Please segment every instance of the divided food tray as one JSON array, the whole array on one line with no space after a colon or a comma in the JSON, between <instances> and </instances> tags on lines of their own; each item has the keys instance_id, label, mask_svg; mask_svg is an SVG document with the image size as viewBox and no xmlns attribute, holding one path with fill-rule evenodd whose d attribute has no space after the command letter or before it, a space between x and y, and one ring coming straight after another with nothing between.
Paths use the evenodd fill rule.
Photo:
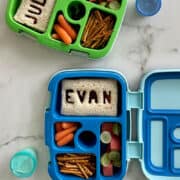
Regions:
<instances>
[{"instance_id":1,"label":"divided food tray","mask_svg":"<svg viewBox=\"0 0 180 180\"><path fill-rule=\"evenodd\" d=\"M101 152L100 133L102 124L106 122L120 123L123 129L122 134L123 144L122 142L123 151L121 152L125 152L126 148L126 124L125 97L125 93L121 96L125 98L119 99L122 103L122 107L125 107L120 110L120 107L117 117L107 116L72 116L66 116L59 113L60 106L61 96L61 82L66 79L91 78L105 78L110 79L108 78L116 79L120 84L124 84L123 88L120 86L119 92L126 92L126 88L124 80L119 76L112 74L109 78L109 74L104 72L98 73L100 72L92 72L86 71L88 72L66 72L58 74L52 79L49 86L49 90L51 94L51 98L50 109L47 110L46 115L46 143L50 148L52 160L49 166L49 172L53 179L79 179L74 176L64 175L59 173L58 170L56 159L57 154L64 153L90 153L96 156L96 172L94 176L88 179L105 179L102 174L100 166ZM82 125L77 131L74 138L74 145L72 146L57 147L54 140L55 129L54 127L56 122L78 122ZM125 153L122 154L123 163L120 170L116 173L114 177L108 179L115 179L113 178L121 179L125 171L126 164L125 159ZM89 141L87 142L82 141L80 134L82 133L86 133L87 131L91 132L94 136L94 140L86 139Z\"/></svg>"},{"instance_id":2,"label":"divided food tray","mask_svg":"<svg viewBox=\"0 0 180 180\"><path fill-rule=\"evenodd\" d=\"M71 154L91 154L95 156L95 174L88 179L100 180L114 180L121 179L125 176L129 160L134 158L140 160L144 174L151 179L176 180L180 179L180 122L179 118L180 110L180 96L179 92L180 88L180 70L168 70L152 72L144 77L142 81L140 90L136 92L129 91L127 83L125 79L120 73L116 72L101 70L72 70L56 73L49 82L50 103L46 110L45 117L45 134L46 144L49 148L50 158L48 169L50 175L53 180L75 180L84 179L77 176L61 173L61 167L58 166L57 157L58 155ZM61 113L66 111L62 111L64 96L64 91L65 84L63 84L63 80L74 80L74 85L71 81L71 88L75 90L65 97L72 102L78 106L76 102L74 93L77 86L82 91L80 84L77 80L82 80L82 79L88 82L83 84L87 91L88 87L93 87L99 93L97 84L92 85L90 80L105 79L117 81L118 94L117 113L114 115L95 115L91 114L87 115L77 115L76 112L71 114ZM102 125L104 123L111 123L111 122L120 124L121 128L121 132L119 137L119 141L121 145L120 153L121 157L121 167L113 172L112 176L105 176L103 171L102 162L102 154L106 151L101 141ZM73 143L68 144L60 147L56 145L55 138L56 133L55 128L55 124L58 122L78 122L80 125L74 136ZM131 109L137 109L138 137L137 141L131 141ZM83 108L87 108L89 113L89 108L86 103ZM103 91L105 85L101 86ZM101 110L100 106L96 109ZM112 98L114 95L112 89ZM107 87L112 88L112 86Z\"/></svg>"},{"instance_id":3,"label":"divided food tray","mask_svg":"<svg viewBox=\"0 0 180 180\"><path fill-rule=\"evenodd\" d=\"M121 0L120 2L121 4L119 9L115 10L105 7L87 0L70 0L66 1L60 0L56 0L49 19L45 32L39 32L36 30L20 23L15 20L14 17L22 2L21 0L19 1L13 0L9 0L8 3L7 14L6 18L9 25L13 30L19 33L23 33L28 34L35 38L40 43L59 50L70 53L75 53L84 54L91 58L96 59L105 56L110 50L117 36L121 26L126 9L127 4L127 0ZM82 37L91 12L95 10L98 10L104 14L108 15L112 15L115 21L112 32L109 39L106 44L101 48L97 49L82 46ZM67 45L63 42L58 40L53 39L52 36L54 25L56 23L57 19L59 13L63 14L66 20L74 27L77 32L77 37L75 41L71 44ZM77 19L74 19L74 16L72 16L73 8L80 8L82 12L81 16ZM41 13L40 9L37 10Z\"/></svg>"}]
</instances>

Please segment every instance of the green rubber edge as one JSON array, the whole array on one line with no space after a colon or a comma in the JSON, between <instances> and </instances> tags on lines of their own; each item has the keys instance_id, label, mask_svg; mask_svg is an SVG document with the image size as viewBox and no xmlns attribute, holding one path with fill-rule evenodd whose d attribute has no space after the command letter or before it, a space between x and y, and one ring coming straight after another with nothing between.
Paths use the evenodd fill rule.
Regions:
<instances>
[{"instance_id":1,"label":"green rubber edge","mask_svg":"<svg viewBox=\"0 0 180 180\"><path fill-rule=\"evenodd\" d=\"M40 33L17 22L13 18L19 5L21 1L13 0L8 0L8 2L6 14L6 19L7 23L12 30L19 33L23 32L28 34L34 37L39 43L58 50L66 52L76 51L88 54L88 57L93 60L104 57L111 50L116 38L117 37L123 21L126 10L127 4L127 0L122 0L121 7L119 10L113 10L94 3L89 2L86 0L56 0L54 8L50 17L48 26L45 33ZM97 9L113 15L115 16L116 20L113 32L105 48L97 50L98 49L93 49L82 47L80 41L81 43L81 38L85 27L89 17L90 13L93 9ZM52 39L51 36L52 29L56 18L59 11L62 11L65 17L70 23L75 25L79 25L80 27L76 41L72 44L70 45L66 45L62 42ZM68 7L71 2L80 2L85 6L86 12L85 16L82 19L78 20L73 20L69 17L68 12Z\"/></svg>"}]
</instances>

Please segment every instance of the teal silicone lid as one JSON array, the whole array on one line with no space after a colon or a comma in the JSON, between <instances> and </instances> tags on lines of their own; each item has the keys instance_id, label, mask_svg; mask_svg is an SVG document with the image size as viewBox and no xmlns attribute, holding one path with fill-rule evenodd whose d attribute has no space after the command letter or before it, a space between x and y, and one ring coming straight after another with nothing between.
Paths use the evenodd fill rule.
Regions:
<instances>
[{"instance_id":1,"label":"teal silicone lid","mask_svg":"<svg viewBox=\"0 0 180 180\"><path fill-rule=\"evenodd\" d=\"M35 171L37 167L38 162L37 157L36 151L35 150L31 148L27 148L20 151L13 155L10 162L10 169L13 175L17 176L18 177L23 178L32 176Z\"/></svg>"}]
</instances>

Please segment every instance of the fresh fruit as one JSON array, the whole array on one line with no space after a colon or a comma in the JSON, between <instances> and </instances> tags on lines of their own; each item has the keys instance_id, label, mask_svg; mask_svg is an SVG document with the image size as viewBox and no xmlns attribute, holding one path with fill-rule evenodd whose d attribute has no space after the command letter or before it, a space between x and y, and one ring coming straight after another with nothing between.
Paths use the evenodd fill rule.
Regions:
<instances>
[{"instance_id":1,"label":"fresh fruit","mask_svg":"<svg viewBox=\"0 0 180 180\"><path fill-rule=\"evenodd\" d=\"M103 122L101 131L103 132L104 131L113 132L113 123L104 123Z\"/></svg>"},{"instance_id":2,"label":"fresh fruit","mask_svg":"<svg viewBox=\"0 0 180 180\"><path fill-rule=\"evenodd\" d=\"M110 149L113 150L120 151L121 150L120 137L119 137L115 135L113 135L112 138L110 145Z\"/></svg>"},{"instance_id":3,"label":"fresh fruit","mask_svg":"<svg viewBox=\"0 0 180 180\"><path fill-rule=\"evenodd\" d=\"M104 167L103 168L103 175L106 176L113 176L113 165L110 163L108 166Z\"/></svg>"}]
</instances>

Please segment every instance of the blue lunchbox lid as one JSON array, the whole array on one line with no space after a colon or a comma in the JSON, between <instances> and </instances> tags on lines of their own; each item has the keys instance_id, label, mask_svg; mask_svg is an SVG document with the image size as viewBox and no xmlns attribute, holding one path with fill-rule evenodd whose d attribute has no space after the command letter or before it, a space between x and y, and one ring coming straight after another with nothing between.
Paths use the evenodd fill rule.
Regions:
<instances>
[{"instance_id":1,"label":"blue lunchbox lid","mask_svg":"<svg viewBox=\"0 0 180 180\"><path fill-rule=\"evenodd\" d=\"M64 176L60 174L57 166L56 157L57 153L91 153L96 155L97 159L96 166L101 166L100 165L100 151L98 147L99 143L92 147L87 148L78 143L78 137L75 135L75 144L81 148L73 147L65 147L57 148L54 142L54 124L60 120L64 120L81 121L82 125L87 129L90 128L95 134L99 132L98 129L99 125L104 121L108 122L117 121L122 125L122 165L121 172L112 177L108 177L109 180L121 179L125 176L128 164L131 159L138 159L141 163L144 174L151 179L175 180L180 178L180 122L179 118L180 110L180 95L178 94L180 89L180 70L171 70L155 71L148 74L143 78L140 88L136 93L129 90L127 82L124 76L118 72L107 70L71 70L56 73L49 82L49 91L51 96L50 100L50 104L47 109L45 116L45 135L46 143L49 147L51 156L51 161L49 165L49 173L52 179L56 180L60 179L64 180L68 179L82 179L71 176ZM61 99L58 92L59 92L60 83L65 79L72 79L75 78L102 78L115 79L121 86L121 90L118 95L121 96L121 114L116 117L91 116L83 118L79 116L62 116L57 113L57 98ZM132 141L131 130L132 132L132 125L131 113L132 109L137 109L138 137L137 141ZM106 179L107 177L103 177L99 167L97 167L97 172L95 176L89 179ZM100 141L98 134L97 136L97 141ZM92 119L95 120L92 124Z\"/></svg>"},{"instance_id":2,"label":"blue lunchbox lid","mask_svg":"<svg viewBox=\"0 0 180 180\"><path fill-rule=\"evenodd\" d=\"M139 92L141 92L143 97L143 106L139 109L138 114L138 142L142 143L143 150L141 164L142 164L142 168L146 176L150 179L175 180L180 178L180 146L179 142L180 136L180 131L179 127L180 123L178 115L180 114L180 96L179 92L180 88L180 70L169 70L164 70L154 71L148 74L143 78Z\"/></svg>"}]
</instances>

